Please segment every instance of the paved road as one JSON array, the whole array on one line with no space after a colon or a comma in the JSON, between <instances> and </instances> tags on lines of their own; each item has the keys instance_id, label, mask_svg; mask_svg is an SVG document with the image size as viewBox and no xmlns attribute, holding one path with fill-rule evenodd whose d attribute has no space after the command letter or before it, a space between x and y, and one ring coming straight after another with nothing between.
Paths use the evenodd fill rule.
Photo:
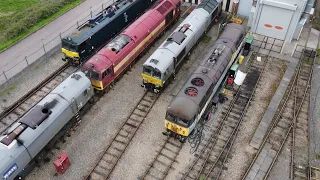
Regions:
<instances>
[{"instance_id":1,"label":"paved road","mask_svg":"<svg viewBox=\"0 0 320 180\"><path fill-rule=\"evenodd\" d=\"M27 37L15 45L9 48L0 54L0 85L4 83L6 78L6 77L2 74L4 70L7 78L11 78L18 73L27 66L27 62L24 60L26 55L27 57L28 63L32 63L44 54L43 43L45 44L45 50L48 51L60 43L60 37L59 39L60 32L65 32L61 34L64 36L72 32L76 27L77 22L78 20L80 25L84 20L88 19L90 15L90 6L94 16L98 12L102 10L102 3L105 8L112 3L112 0L85 0L85 1L73 9L64 14L47 25L31 35ZM16 66L13 68L11 67Z\"/></svg>"}]
</instances>

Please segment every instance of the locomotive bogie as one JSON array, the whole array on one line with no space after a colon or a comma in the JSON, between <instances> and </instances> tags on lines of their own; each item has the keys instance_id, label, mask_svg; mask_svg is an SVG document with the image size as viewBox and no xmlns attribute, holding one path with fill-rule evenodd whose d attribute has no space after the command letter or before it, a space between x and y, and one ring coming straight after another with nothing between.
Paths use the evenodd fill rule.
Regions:
<instances>
[{"instance_id":1,"label":"locomotive bogie","mask_svg":"<svg viewBox=\"0 0 320 180\"><path fill-rule=\"evenodd\" d=\"M0 155L3 156L0 160L0 171L1 175L6 174L12 166L16 167L14 171L8 179L11 179L19 174L21 174L23 170L55 136L74 116L77 113L88 103L93 96L94 92L89 79L82 72L78 72L71 75L43 99L14 125L8 133L0 138ZM10 140L11 135L16 135L16 137Z\"/></svg>"}]
</instances>

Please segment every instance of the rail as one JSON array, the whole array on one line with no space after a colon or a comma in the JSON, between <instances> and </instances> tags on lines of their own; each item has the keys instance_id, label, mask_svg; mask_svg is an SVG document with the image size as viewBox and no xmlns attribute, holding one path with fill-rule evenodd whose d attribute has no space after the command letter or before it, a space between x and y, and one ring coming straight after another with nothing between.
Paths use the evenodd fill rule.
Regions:
<instances>
[{"instance_id":1,"label":"rail","mask_svg":"<svg viewBox=\"0 0 320 180\"><path fill-rule=\"evenodd\" d=\"M184 175L182 179L207 179L210 175L210 178L219 179L225 162L228 158L229 154L245 115L259 82L268 61L267 57L261 68L259 63L252 66L254 64L252 58L250 61L249 68L249 72L245 81L238 89L235 93L234 97L232 101L228 107L227 112L224 112L224 117L217 120L219 124L216 131L213 132L208 142L201 151L199 155L195 161L191 165L187 171ZM252 71L251 67L257 71ZM258 77L255 73L259 73ZM221 167L217 169L218 165Z\"/></svg>"},{"instance_id":2,"label":"rail","mask_svg":"<svg viewBox=\"0 0 320 180\"><path fill-rule=\"evenodd\" d=\"M146 117L158 98L160 94L156 94L146 91L140 100L116 134L94 167L86 178L87 180L91 179L108 179L111 174L128 146L135 135L140 126L144 121Z\"/></svg>"},{"instance_id":3,"label":"rail","mask_svg":"<svg viewBox=\"0 0 320 180\"><path fill-rule=\"evenodd\" d=\"M10 60L0 68L0 86L8 81L18 73L24 69L28 67L39 59L44 57L46 61L49 57L57 51L61 44L61 38L67 35L82 24L86 22L88 19L92 18L94 14L97 14L106 7L112 2L116 2L113 0L112 1L108 1L98 6L90 7L90 11L83 12L83 14L87 13L88 15L81 19L77 21L77 23L71 26L65 30L61 32L56 37L52 38L48 36L40 41L36 42L31 46L27 46ZM35 49L34 51L30 52L30 49Z\"/></svg>"},{"instance_id":4,"label":"rail","mask_svg":"<svg viewBox=\"0 0 320 180\"><path fill-rule=\"evenodd\" d=\"M306 82L305 77L300 79L304 80L306 84L301 87L303 88L298 90L303 94L299 94L297 88L301 88L298 81L302 71L306 67L303 67L305 59L305 53L303 53L300 58L297 69L298 72L295 75L290 87L287 91L284 96L282 105L278 114L277 114L268 130L268 131L254 158L245 173L241 180L247 179L249 173L254 165L257 161L261 153L265 148L270 147L273 153L271 153L273 157L270 165L267 170L263 175L263 179L267 179L281 151L291 132L295 127L295 123L297 116L300 112L303 103L307 94L308 87L310 83L311 75L312 74L308 74ZM292 180L297 169L293 167L294 163L294 157L292 157L292 161L290 167L290 176ZM289 113L293 116L291 117L287 117L282 113L286 112L290 112L293 111L293 113ZM301 103L300 105L297 105L298 98ZM297 93L296 92L293 96L292 93L295 89ZM308 41L306 41L304 47L306 47ZM304 171L307 173L309 170Z\"/></svg>"},{"instance_id":5,"label":"rail","mask_svg":"<svg viewBox=\"0 0 320 180\"><path fill-rule=\"evenodd\" d=\"M60 84L61 80L62 81L75 71L77 70L76 68L72 67L67 63L66 63L43 81L13 104L0 114L0 127L0 134L2 134L21 117L26 113L40 101L56 87Z\"/></svg>"}]
</instances>

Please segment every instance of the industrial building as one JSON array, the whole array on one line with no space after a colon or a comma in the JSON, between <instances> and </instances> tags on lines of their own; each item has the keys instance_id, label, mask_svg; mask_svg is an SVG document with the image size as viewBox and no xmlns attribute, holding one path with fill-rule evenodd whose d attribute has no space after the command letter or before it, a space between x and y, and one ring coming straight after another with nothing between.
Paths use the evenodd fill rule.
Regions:
<instances>
[{"instance_id":1,"label":"industrial building","mask_svg":"<svg viewBox=\"0 0 320 180\"><path fill-rule=\"evenodd\" d=\"M309 14L313 14L314 9L313 8L314 0L258 0L254 1L249 14L249 18L248 25L251 29L250 31L254 33L262 35L279 39L289 43L293 40L298 40L304 25L309 18ZM242 1L248 1L246 0L240 0L239 10ZM237 12L241 15L241 12Z\"/></svg>"}]
</instances>

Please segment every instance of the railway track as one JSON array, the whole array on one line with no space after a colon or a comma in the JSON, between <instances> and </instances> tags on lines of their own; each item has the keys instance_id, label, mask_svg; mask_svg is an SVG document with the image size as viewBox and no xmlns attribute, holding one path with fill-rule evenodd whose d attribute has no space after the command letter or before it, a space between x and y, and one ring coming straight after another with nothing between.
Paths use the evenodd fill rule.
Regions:
<instances>
[{"instance_id":1,"label":"railway track","mask_svg":"<svg viewBox=\"0 0 320 180\"><path fill-rule=\"evenodd\" d=\"M51 75L45 79L38 85L26 94L0 114L0 134L2 134L7 131L7 129L26 113L40 101L55 88L64 80L71 74L76 70L76 68L71 66L67 63L66 63Z\"/></svg>"},{"instance_id":2,"label":"railway track","mask_svg":"<svg viewBox=\"0 0 320 180\"><path fill-rule=\"evenodd\" d=\"M127 119L122 125L101 157L95 166L90 173L86 178L87 180L92 179L108 179L120 158L127 148L138 129L145 119L154 104L159 96L159 94L155 94L151 92L147 91L145 93Z\"/></svg>"},{"instance_id":3,"label":"railway track","mask_svg":"<svg viewBox=\"0 0 320 180\"><path fill-rule=\"evenodd\" d=\"M183 146L183 143L171 137L168 137L164 143L154 159L151 164L140 179L142 180L155 179L165 179L168 174L170 169L171 169L174 162L175 162L178 155Z\"/></svg>"},{"instance_id":4,"label":"railway track","mask_svg":"<svg viewBox=\"0 0 320 180\"><path fill-rule=\"evenodd\" d=\"M308 136L308 111L309 107L310 87L312 72L312 65L309 64L311 59L313 65L312 54L316 54L315 50L306 54L301 63L302 63L298 72L296 83L294 91L294 103L293 122L290 128L292 137L291 142L291 154L290 177L292 179L309 179L309 161L308 156L309 152L308 148L309 146L308 141L309 143Z\"/></svg>"},{"instance_id":5,"label":"railway track","mask_svg":"<svg viewBox=\"0 0 320 180\"><path fill-rule=\"evenodd\" d=\"M312 68L313 60L310 59L309 52L304 51L301 56L293 79L290 83L279 108L278 113L271 124L263 141L249 167L242 178L242 180L247 179L252 179L248 177L253 167L258 165L259 161L261 161L262 154L267 152L270 165L267 170L263 171L259 170L261 179L267 179L276 162L278 157L286 142L289 141L291 145L290 179L309 179L308 139L307 135L308 123L308 111L310 88L310 84L312 72Z\"/></svg>"},{"instance_id":6,"label":"railway track","mask_svg":"<svg viewBox=\"0 0 320 180\"><path fill-rule=\"evenodd\" d=\"M267 63L267 57L265 62L251 61L247 77L243 83L236 91L233 99L228 106L222 110L222 118L217 119L216 127L213 127L213 132L210 138L204 146L198 156L193 162L187 171L182 178L183 180L188 179L218 179L220 176L224 166L224 164L228 158L230 151L235 140L240 127L247 109L253 97L253 95L257 87L259 80L263 73Z\"/></svg>"}]
</instances>

